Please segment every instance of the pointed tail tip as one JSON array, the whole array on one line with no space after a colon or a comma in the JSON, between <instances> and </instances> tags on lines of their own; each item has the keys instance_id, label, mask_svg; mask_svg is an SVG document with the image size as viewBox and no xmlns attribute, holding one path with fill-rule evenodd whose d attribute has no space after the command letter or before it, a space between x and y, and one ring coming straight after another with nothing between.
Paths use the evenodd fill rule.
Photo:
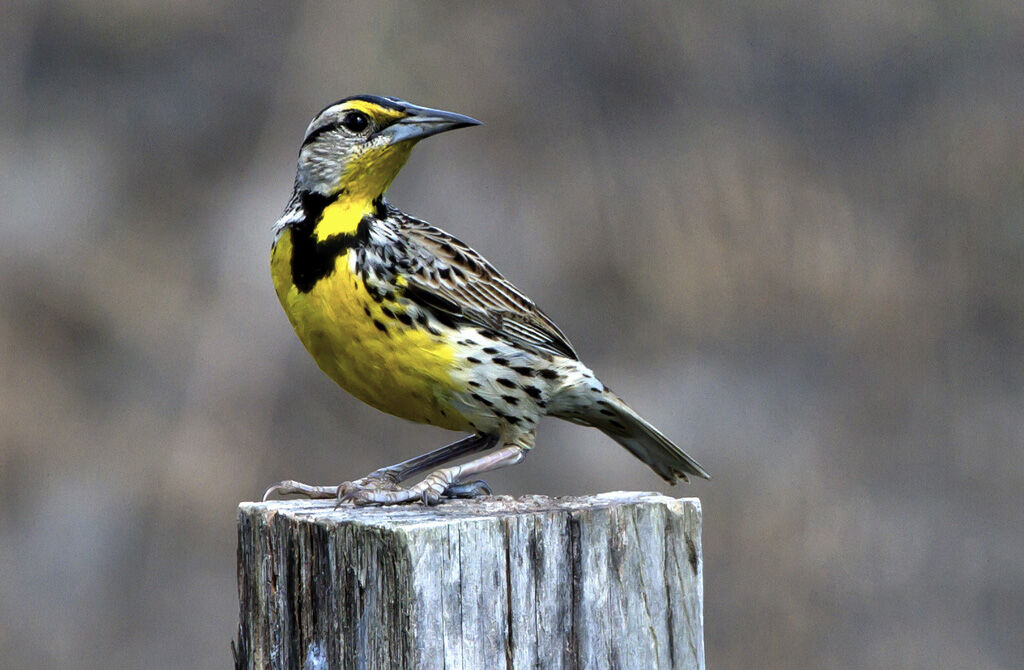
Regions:
<instances>
[{"instance_id":1,"label":"pointed tail tip","mask_svg":"<svg viewBox=\"0 0 1024 670\"><path fill-rule=\"evenodd\" d=\"M685 465L685 469L674 469L671 474L671 478L667 478L670 484L675 485L678 479L688 483L690 482L690 476L701 478L707 480L711 480L711 475L699 464L692 460L692 458L687 457L687 461Z\"/></svg>"},{"instance_id":2,"label":"pointed tail tip","mask_svg":"<svg viewBox=\"0 0 1024 670\"><path fill-rule=\"evenodd\" d=\"M696 471L692 473L699 477L710 481L712 478L710 474L701 466L693 462Z\"/></svg>"}]
</instances>

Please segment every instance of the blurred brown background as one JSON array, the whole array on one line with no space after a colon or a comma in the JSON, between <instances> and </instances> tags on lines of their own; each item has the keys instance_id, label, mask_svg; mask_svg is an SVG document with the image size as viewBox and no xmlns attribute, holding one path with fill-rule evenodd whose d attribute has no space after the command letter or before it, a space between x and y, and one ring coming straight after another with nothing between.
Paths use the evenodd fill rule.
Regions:
<instances>
[{"instance_id":1,"label":"blurred brown background","mask_svg":"<svg viewBox=\"0 0 1024 670\"><path fill-rule=\"evenodd\" d=\"M310 116L336 98L365 91L476 115L488 125L423 142L391 191L391 202L446 228L485 254L561 324L589 366L710 470L715 480L672 488L598 432L552 421L542 424L539 445L523 464L488 478L498 492L561 494L632 488L700 496L705 508L706 628L710 668L1009 668L1024 656L1024 5L1015 0L967 2L761 2L576 5L480 3L280 3L79 1L5 3L0 28L0 183L0 656L4 667L227 667L236 623L235 506L284 476L331 484L439 445L454 435L404 423L357 404L318 371L293 334L272 292L268 266L271 227L289 198L298 146Z\"/></svg>"}]
</instances>

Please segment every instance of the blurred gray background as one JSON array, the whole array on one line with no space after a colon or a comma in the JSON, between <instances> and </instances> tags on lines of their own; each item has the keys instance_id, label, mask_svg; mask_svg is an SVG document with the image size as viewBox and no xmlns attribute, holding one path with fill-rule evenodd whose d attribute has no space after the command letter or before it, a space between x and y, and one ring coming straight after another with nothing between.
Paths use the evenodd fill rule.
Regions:
<instances>
[{"instance_id":1,"label":"blurred gray background","mask_svg":"<svg viewBox=\"0 0 1024 670\"><path fill-rule=\"evenodd\" d=\"M563 494L634 488L702 498L705 514L707 655L713 668L1010 668L1024 657L1024 4L1015 0L964 2L760 2L573 5L550 3L279 3L78 1L3 3L0 62L0 657L5 668L228 667L236 619L235 506L282 477L332 484L441 444L455 436L382 415L350 398L319 372L290 329L273 293L267 265L272 226L290 194L298 145L311 115L336 98L367 91L478 116L487 125L423 142L389 194L392 202L447 229L485 254L554 318L603 379L706 466L715 480L672 488L597 431L550 421L525 463L489 478L497 492Z\"/></svg>"}]
</instances>

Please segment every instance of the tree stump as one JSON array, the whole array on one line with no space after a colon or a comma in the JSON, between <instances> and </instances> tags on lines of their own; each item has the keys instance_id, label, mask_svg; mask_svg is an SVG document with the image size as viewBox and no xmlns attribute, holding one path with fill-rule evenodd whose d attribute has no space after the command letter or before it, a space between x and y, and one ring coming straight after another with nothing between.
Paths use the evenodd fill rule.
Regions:
<instances>
[{"instance_id":1,"label":"tree stump","mask_svg":"<svg viewBox=\"0 0 1024 670\"><path fill-rule=\"evenodd\" d=\"M240 504L238 562L240 609L238 666L254 668L646 668L704 668L701 510L698 498L676 499L652 493L618 492L577 498L503 497L448 501L432 508L420 506L376 507L335 506L331 501L277 501Z\"/></svg>"}]
</instances>

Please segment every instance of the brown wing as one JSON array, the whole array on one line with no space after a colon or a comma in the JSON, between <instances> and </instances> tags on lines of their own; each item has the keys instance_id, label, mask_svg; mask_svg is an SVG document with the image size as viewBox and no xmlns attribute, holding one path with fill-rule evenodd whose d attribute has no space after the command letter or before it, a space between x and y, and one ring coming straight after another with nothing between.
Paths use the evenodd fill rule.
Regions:
<instances>
[{"instance_id":1,"label":"brown wing","mask_svg":"<svg viewBox=\"0 0 1024 670\"><path fill-rule=\"evenodd\" d=\"M428 307L434 312L451 320L465 322L494 331L502 337L515 343L574 359L579 358L565 335L533 302L508 281L489 263L472 249L454 237L418 219L401 215L389 219L398 223L405 249L397 249L408 267L402 273L408 281L405 296Z\"/></svg>"}]
</instances>

